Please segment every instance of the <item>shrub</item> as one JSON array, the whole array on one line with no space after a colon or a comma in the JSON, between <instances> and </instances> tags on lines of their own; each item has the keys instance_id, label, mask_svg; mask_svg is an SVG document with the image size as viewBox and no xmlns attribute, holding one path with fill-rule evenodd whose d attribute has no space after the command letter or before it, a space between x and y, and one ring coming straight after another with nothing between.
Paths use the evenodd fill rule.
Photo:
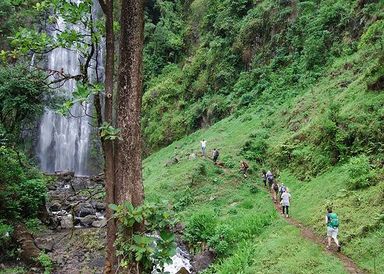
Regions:
<instances>
[{"instance_id":1,"label":"shrub","mask_svg":"<svg viewBox=\"0 0 384 274\"><path fill-rule=\"evenodd\" d=\"M21 153L17 153L16 150L4 147L0 147L0 215L4 218L15 220L16 219L25 217L30 218L34 218L37 214L38 208L44 204L46 191L46 184L44 179L35 176L42 176L35 172L28 172L32 168L27 168L28 164L26 163L25 156Z\"/></svg>"},{"instance_id":2,"label":"shrub","mask_svg":"<svg viewBox=\"0 0 384 274\"><path fill-rule=\"evenodd\" d=\"M52 260L49 255L48 255L44 252L40 252L38 259L38 261L40 264L44 269L44 274L50 274L52 272L53 266Z\"/></svg>"},{"instance_id":3,"label":"shrub","mask_svg":"<svg viewBox=\"0 0 384 274\"><path fill-rule=\"evenodd\" d=\"M34 218L27 220L25 223L26 227L30 232L35 233L39 231L40 231L42 223L38 218Z\"/></svg>"},{"instance_id":4,"label":"shrub","mask_svg":"<svg viewBox=\"0 0 384 274\"><path fill-rule=\"evenodd\" d=\"M222 162L226 168L233 168L237 166L237 162L233 159L233 157L229 155L225 155L222 159Z\"/></svg>"},{"instance_id":5,"label":"shrub","mask_svg":"<svg viewBox=\"0 0 384 274\"><path fill-rule=\"evenodd\" d=\"M368 156L363 155L351 158L348 164L346 164L346 172L348 173L349 177L348 183L348 187L355 190L365 188L376 184L375 178L375 174L370 164Z\"/></svg>"},{"instance_id":6,"label":"shrub","mask_svg":"<svg viewBox=\"0 0 384 274\"><path fill-rule=\"evenodd\" d=\"M268 144L266 140L267 136L265 132L258 132L256 133L251 135L251 139L245 142L241 149L241 155L243 155L246 159L260 163L264 161L268 147Z\"/></svg>"},{"instance_id":7,"label":"shrub","mask_svg":"<svg viewBox=\"0 0 384 274\"><path fill-rule=\"evenodd\" d=\"M215 214L211 211L203 210L192 215L189 220L186 227L185 232L185 239L189 242L193 244L200 242L207 242L214 233L217 222L217 218Z\"/></svg>"},{"instance_id":8,"label":"shrub","mask_svg":"<svg viewBox=\"0 0 384 274\"><path fill-rule=\"evenodd\" d=\"M192 203L193 203L194 198L193 196L190 188L187 188L186 190L176 194L174 200L176 201L174 205L174 210L177 211L181 211Z\"/></svg>"},{"instance_id":9,"label":"shrub","mask_svg":"<svg viewBox=\"0 0 384 274\"><path fill-rule=\"evenodd\" d=\"M210 246L214 248L216 252L220 255L224 255L232 248L234 243L233 241L235 237L234 238L234 233L233 228L229 225L225 224L221 224L216 227L214 234L210 239L208 243L209 245Z\"/></svg>"},{"instance_id":10,"label":"shrub","mask_svg":"<svg viewBox=\"0 0 384 274\"><path fill-rule=\"evenodd\" d=\"M10 242L13 231L13 227L11 225L7 224L2 220L0 220L0 254L4 254L7 250L9 248L7 248Z\"/></svg>"}]
</instances>

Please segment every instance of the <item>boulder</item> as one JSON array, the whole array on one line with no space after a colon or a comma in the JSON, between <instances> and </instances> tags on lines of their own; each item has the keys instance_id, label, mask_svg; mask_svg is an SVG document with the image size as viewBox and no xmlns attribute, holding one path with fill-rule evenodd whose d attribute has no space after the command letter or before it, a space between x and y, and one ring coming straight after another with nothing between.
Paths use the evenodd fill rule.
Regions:
<instances>
[{"instance_id":1,"label":"boulder","mask_svg":"<svg viewBox=\"0 0 384 274\"><path fill-rule=\"evenodd\" d=\"M61 228L65 229L69 229L73 228L73 224L72 215L70 214L67 215L62 217L61 221L60 219L60 224Z\"/></svg>"},{"instance_id":2,"label":"boulder","mask_svg":"<svg viewBox=\"0 0 384 274\"><path fill-rule=\"evenodd\" d=\"M201 272L209 267L214 261L216 257L216 255L214 251L210 250L206 250L194 256L194 260L193 265L194 269L197 273Z\"/></svg>"},{"instance_id":3,"label":"boulder","mask_svg":"<svg viewBox=\"0 0 384 274\"><path fill-rule=\"evenodd\" d=\"M100 228L106 226L107 222L107 220L106 219L103 219L99 220L92 222L92 226L96 228Z\"/></svg>"},{"instance_id":4,"label":"boulder","mask_svg":"<svg viewBox=\"0 0 384 274\"><path fill-rule=\"evenodd\" d=\"M94 215L88 215L82 218L79 218L80 222L81 225L87 227L89 227L93 225L93 222L98 218Z\"/></svg>"},{"instance_id":5,"label":"boulder","mask_svg":"<svg viewBox=\"0 0 384 274\"><path fill-rule=\"evenodd\" d=\"M61 180L65 182L67 182L71 181L74 177L74 175L75 175L73 171L57 171L56 173L55 171L55 176L56 174L59 178L59 180Z\"/></svg>"},{"instance_id":6,"label":"boulder","mask_svg":"<svg viewBox=\"0 0 384 274\"><path fill-rule=\"evenodd\" d=\"M93 206L95 206L93 207L97 209L95 210L101 211L105 211L106 207L106 205L104 203L100 202L94 202Z\"/></svg>"},{"instance_id":7,"label":"boulder","mask_svg":"<svg viewBox=\"0 0 384 274\"><path fill-rule=\"evenodd\" d=\"M50 237L48 238L35 238L35 245L41 250L43 250L47 252L51 252L53 250L54 244L54 239Z\"/></svg>"},{"instance_id":8,"label":"boulder","mask_svg":"<svg viewBox=\"0 0 384 274\"><path fill-rule=\"evenodd\" d=\"M91 204L87 203L82 203L78 205L75 210L76 216L80 217L84 217L89 215L93 215L97 212L96 211L92 206Z\"/></svg>"},{"instance_id":9,"label":"boulder","mask_svg":"<svg viewBox=\"0 0 384 274\"><path fill-rule=\"evenodd\" d=\"M76 180L73 180L71 183L72 188L77 192L81 191L79 190L87 189L88 187L88 181L83 178L76 178Z\"/></svg>"},{"instance_id":10,"label":"boulder","mask_svg":"<svg viewBox=\"0 0 384 274\"><path fill-rule=\"evenodd\" d=\"M49 190L53 191L57 189L57 186L53 184L52 184L48 186L48 190Z\"/></svg>"},{"instance_id":11,"label":"boulder","mask_svg":"<svg viewBox=\"0 0 384 274\"><path fill-rule=\"evenodd\" d=\"M49 206L49 210L52 212L56 212L61 210L61 205L60 201L52 201L51 205Z\"/></svg>"},{"instance_id":12,"label":"boulder","mask_svg":"<svg viewBox=\"0 0 384 274\"><path fill-rule=\"evenodd\" d=\"M92 269L103 269L105 262L105 258L102 254L99 256L96 255L95 257L91 258L88 264L88 266Z\"/></svg>"},{"instance_id":13,"label":"boulder","mask_svg":"<svg viewBox=\"0 0 384 274\"><path fill-rule=\"evenodd\" d=\"M103 184L104 182L104 174L102 173L91 177L90 176L90 181L96 183Z\"/></svg>"}]
</instances>

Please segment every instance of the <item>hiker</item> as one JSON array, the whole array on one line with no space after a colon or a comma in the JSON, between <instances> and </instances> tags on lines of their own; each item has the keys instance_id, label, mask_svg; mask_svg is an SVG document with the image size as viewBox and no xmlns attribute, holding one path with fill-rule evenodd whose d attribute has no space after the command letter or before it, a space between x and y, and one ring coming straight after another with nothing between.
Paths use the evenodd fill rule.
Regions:
<instances>
[{"instance_id":1,"label":"hiker","mask_svg":"<svg viewBox=\"0 0 384 274\"><path fill-rule=\"evenodd\" d=\"M267 180L266 171L264 170L262 170L262 179L265 187L267 187Z\"/></svg>"},{"instance_id":2,"label":"hiker","mask_svg":"<svg viewBox=\"0 0 384 274\"><path fill-rule=\"evenodd\" d=\"M247 178L247 172L249 168L249 166L244 160L240 162L240 169L243 174L244 177Z\"/></svg>"},{"instance_id":3,"label":"hiker","mask_svg":"<svg viewBox=\"0 0 384 274\"><path fill-rule=\"evenodd\" d=\"M331 240L333 239L337 246L337 251L339 252L341 251L341 247L337 238L338 234L339 221L338 218L337 214L332 212L332 208L327 208L326 220L327 228L327 238L328 240L327 249L330 249L331 244Z\"/></svg>"},{"instance_id":4,"label":"hiker","mask_svg":"<svg viewBox=\"0 0 384 274\"><path fill-rule=\"evenodd\" d=\"M199 142L201 143L202 156L205 158L206 154L206 144L207 142L204 138L203 140Z\"/></svg>"},{"instance_id":5,"label":"hiker","mask_svg":"<svg viewBox=\"0 0 384 274\"><path fill-rule=\"evenodd\" d=\"M282 210L283 216L284 214L287 219L289 216L289 211L288 211L290 204L291 195L288 190L288 188L286 188L284 193L281 196L281 200Z\"/></svg>"},{"instance_id":6,"label":"hiker","mask_svg":"<svg viewBox=\"0 0 384 274\"><path fill-rule=\"evenodd\" d=\"M279 191L279 186L277 182L275 180L272 185L272 191L273 189L272 195L273 193L273 198L274 202L277 202L277 199Z\"/></svg>"},{"instance_id":7,"label":"hiker","mask_svg":"<svg viewBox=\"0 0 384 274\"><path fill-rule=\"evenodd\" d=\"M215 147L212 153L212 157L215 164L216 164L217 160L219 156L219 152Z\"/></svg>"},{"instance_id":8,"label":"hiker","mask_svg":"<svg viewBox=\"0 0 384 274\"><path fill-rule=\"evenodd\" d=\"M283 182L280 186L279 191L279 196L281 201L281 197L282 195L286 190L287 189L285 185L284 184Z\"/></svg>"},{"instance_id":9,"label":"hiker","mask_svg":"<svg viewBox=\"0 0 384 274\"><path fill-rule=\"evenodd\" d=\"M269 170L266 174L267 181L268 183L269 189L271 189L274 177L271 171Z\"/></svg>"}]
</instances>

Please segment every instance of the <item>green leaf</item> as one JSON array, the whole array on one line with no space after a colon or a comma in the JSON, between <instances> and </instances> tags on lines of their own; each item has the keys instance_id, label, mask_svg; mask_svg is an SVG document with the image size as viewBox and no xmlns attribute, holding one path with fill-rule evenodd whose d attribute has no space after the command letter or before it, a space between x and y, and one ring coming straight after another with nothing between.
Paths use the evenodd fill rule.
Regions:
<instances>
[{"instance_id":1,"label":"green leaf","mask_svg":"<svg viewBox=\"0 0 384 274\"><path fill-rule=\"evenodd\" d=\"M109 208L113 210L113 211L117 211L118 210L118 206L115 204L109 204Z\"/></svg>"}]
</instances>

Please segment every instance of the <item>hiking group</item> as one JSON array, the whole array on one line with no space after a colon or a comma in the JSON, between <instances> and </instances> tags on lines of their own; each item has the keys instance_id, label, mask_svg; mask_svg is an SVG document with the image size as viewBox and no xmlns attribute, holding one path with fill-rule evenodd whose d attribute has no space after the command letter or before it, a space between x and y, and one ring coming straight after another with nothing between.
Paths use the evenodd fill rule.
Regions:
<instances>
[{"instance_id":1,"label":"hiking group","mask_svg":"<svg viewBox=\"0 0 384 274\"><path fill-rule=\"evenodd\" d=\"M287 218L289 218L289 209L291 201L291 195L288 188L283 183L279 183L275 178L272 172L269 169L268 171L262 170L262 180L266 188L271 192L273 201L281 205L282 214ZM331 244L333 239L337 247L337 250L340 251L341 247L337 237L338 235L339 220L337 214L332 211L332 208L327 208L326 220L327 232L327 249L330 249ZM245 161L243 159L240 163L240 171L243 175L245 179L248 177L249 164ZM207 142L204 138L201 142L200 140L202 157L206 159L207 146ZM218 149L214 148L212 152L212 159L215 165L217 164L217 161L220 154Z\"/></svg>"},{"instance_id":2,"label":"hiking group","mask_svg":"<svg viewBox=\"0 0 384 274\"><path fill-rule=\"evenodd\" d=\"M248 171L249 167L248 163L246 161L242 160L241 162L240 160L240 172L243 174L244 178L247 178ZM207 141L204 139L200 141L201 150L201 154L203 158L206 158L207 156ZM212 152L212 159L215 165L219 163L217 161L220 154L219 150L216 148L214 148Z\"/></svg>"},{"instance_id":3,"label":"hiking group","mask_svg":"<svg viewBox=\"0 0 384 274\"><path fill-rule=\"evenodd\" d=\"M268 187L268 190L272 193L272 197L275 203L279 201L282 208L282 209L283 216L284 214L287 219L289 216L289 209L291 198L291 193L290 195L289 190L284 184L284 183L279 184L275 179L274 176L270 170L267 171L263 170L262 173L262 178L265 187Z\"/></svg>"},{"instance_id":4,"label":"hiking group","mask_svg":"<svg viewBox=\"0 0 384 274\"><path fill-rule=\"evenodd\" d=\"M207 144L207 142L204 138L201 142L200 140L201 148L202 157L205 158L206 158ZM214 148L212 152L212 159L215 164L217 163L218 158L220 154L218 149Z\"/></svg>"},{"instance_id":5,"label":"hiking group","mask_svg":"<svg viewBox=\"0 0 384 274\"><path fill-rule=\"evenodd\" d=\"M279 201L282 209L282 213L287 219L289 216L289 208L291 200L291 195L287 187L283 183L279 184L275 179L273 174L270 170L268 171L262 170L262 180L265 186L272 194L272 198L276 204ZM332 241L333 240L337 247L337 251L341 252L341 246L337 238L338 234L339 220L337 214L332 211L332 208L328 207L326 216L327 236L327 249L330 249Z\"/></svg>"}]
</instances>

